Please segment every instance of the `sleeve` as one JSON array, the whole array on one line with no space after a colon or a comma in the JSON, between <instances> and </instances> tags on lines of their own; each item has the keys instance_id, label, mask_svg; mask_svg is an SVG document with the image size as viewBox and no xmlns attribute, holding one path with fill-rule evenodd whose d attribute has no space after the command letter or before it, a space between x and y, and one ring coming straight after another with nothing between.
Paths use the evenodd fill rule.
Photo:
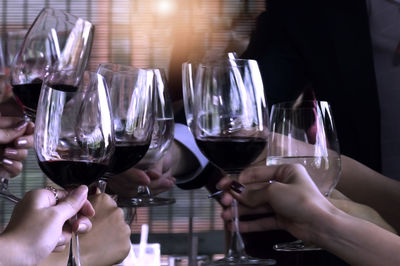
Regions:
<instances>
[{"instance_id":1,"label":"sleeve","mask_svg":"<svg viewBox=\"0 0 400 266\"><path fill-rule=\"evenodd\" d=\"M176 141L177 141L189 150L194 156L197 160L198 166L195 171L185 176L180 176L177 180L177 185L187 183L195 179L205 168L209 162L199 149L192 134L187 126L183 124L177 123L175 125L174 137Z\"/></svg>"}]
</instances>

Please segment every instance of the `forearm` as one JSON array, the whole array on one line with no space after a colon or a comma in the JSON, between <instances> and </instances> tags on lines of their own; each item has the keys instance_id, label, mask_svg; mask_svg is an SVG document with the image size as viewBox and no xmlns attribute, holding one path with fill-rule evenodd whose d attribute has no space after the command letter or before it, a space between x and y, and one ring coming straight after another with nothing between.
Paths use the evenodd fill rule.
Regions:
<instances>
[{"instance_id":1,"label":"forearm","mask_svg":"<svg viewBox=\"0 0 400 266\"><path fill-rule=\"evenodd\" d=\"M396 235L389 232L371 223L354 217L337 210L332 213L323 214L315 225L311 227L312 234L311 241L321 247L337 255L352 265L369 266L377 266L384 265L391 266L400 265L400 255L397 250L400 250L400 238Z\"/></svg>"},{"instance_id":2,"label":"forearm","mask_svg":"<svg viewBox=\"0 0 400 266\"><path fill-rule=\"evenodd\" d=\"M386 221L395 228L397 232L400 232L400 212L394 211L393 206L400 206L400 182L386 177L380 174L350 158L342 155L342 176L337 187L339 191L340 191L350 198L355 201L369 206L376 210L384 219Z\"/></svg>"}]
</instances>

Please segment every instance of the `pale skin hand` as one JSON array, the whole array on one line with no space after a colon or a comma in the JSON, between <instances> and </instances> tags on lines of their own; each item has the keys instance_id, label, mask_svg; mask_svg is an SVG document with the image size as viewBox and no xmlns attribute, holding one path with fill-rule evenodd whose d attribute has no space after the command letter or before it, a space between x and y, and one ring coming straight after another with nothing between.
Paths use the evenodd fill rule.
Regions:
<instances>
[{"instance_id":1,"label":"pale skin hand","mask_svg":"<svg viewBox=\"0 0 400 266\"><path fill-rule=\"evenodd\" d=\"M245 191L240 195L232 191L229 192L243 204L250 207L264 206L269 205L277 215L272 218L276 227L287 230L298 238L315 244L337 255L352 265L374 266L383 265L400 265L400 256L398 252L400 248L400 238L396 235L369 222L349 215L333 206L318 190L305 170L301 165L281 165L275 166L254 168L246 171L252 171L241 176L240 181L248 184ZM225 179L219 183L220 188L228 191L230 181ZM275 179L275 183L269 184L266 180Z\"/></svg>"},{"instance_id":2,"label":"pale skin hand","mask_svg":"<svg viewBox=\"0 0 400 266\"><path fill-rule=\"evenodd\" d=\"M8 117L0 116L0 154L2 154L1 158L0 173L4 177L13 177L18 175L22 171L23 165L23 161L27 157L29 148L33 147L33 142L34 124L30 122L27 122L17 117Z\"/></svg>"},{"instance_id":3,"label":"pale skin hand","mask_svg":"<svg viewBox=\"0 0 400 266\"><path fill-rule=\"evenodd\" d=\"M59 191L60 202L56 204L55 197L51 191L44 189L39 189L28 192L20 202L15 207L10 221L4 232L0 236L1 247L8 247L0 249L1 261L4 265L36 265L54 251L60 251L64 250L66 245L69 241L72 231L78 231L78 227L81 232L87 232L91 227L91 223L88 218L94 214L94 210L91 204L87 200L87 186L81 186L69 193L61 191ZM71 225L68 225L67 221L79 212L81 217ZM15 254L23 254L23 256L15 256Z\"/></svg>"},{"instance_id":4,"label":"pale skin hand","mask_svg":"<svg viewBox=\"0 0 400 266\"><path fill-rule=\"evenodd\" d=\"M103 193L89 196L89 200L92 204L97 214L90 219L93 225L92 230L87 234L81 236L80 238L82 262L82 265L101 266L107 266L117 264L124 260L130 250L131 245L130 238L131 232L129 226L125 223L122 209L117 207L116 202L111 197Z\"/></svg>"},{"instance_id":5,"label":"pale skin hand","mask_svg":"<svg viewBox=\"0 0 400 266\"><path fill-rule=\"evenodd\" d=\"M88 200L92 203L96 213L90 220L92 224L92 229L87 233L80 236L80 252L82 265L99 266L110 266L121 262L128 255L130 247L130 236L131 232L129 226L125 223L122 210L118 208L115 202L111 197L103 193L101 195L97 189L97 194L89 196ZM40 263L40 266L66 266L68 259L69 250L67 247L63 253L52 253L50 256Z\"/></svg>"}]
</instances>

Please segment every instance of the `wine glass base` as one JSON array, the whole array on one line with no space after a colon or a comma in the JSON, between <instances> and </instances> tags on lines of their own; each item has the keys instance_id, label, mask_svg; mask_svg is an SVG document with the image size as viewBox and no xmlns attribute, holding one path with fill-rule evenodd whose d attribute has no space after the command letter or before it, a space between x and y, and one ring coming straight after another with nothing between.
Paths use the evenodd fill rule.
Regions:
<instances>
[{"instance_id":1,"label":"wine glass base","mask_svg":"<svg viewBox=\"0 0 400 266\"><path fill-rule=\"evenodd\" d=\"M174 204L177 201L173 198L169 198L153 197L142 197L132 198L118 197L117 203L119 207L143 207L158 206Z\"/></svg>"},{"instance_id":2,"label":"wine glass base","mask_svg":"<svg viewBox=\"0 0 400 266\"><path fill-rule=\"evenodd\" d=\"M262 259L245 256L244 256L236 258L237 257L228 257L215 261L205 264L207 266L245 266L258 265L265 266L272 265L276 265L276 260L272 259Z\"/></svg>"},{"instance_id":3,"label":"wine glass base","mask_svg":"<svg viewBox=\"0 0 400 266\"><path fill-rule=\"evenodd\" d=\"M321 248L309 243L306 243L301 240L295 240L297 241L283 243L277 244L273 246L273 249L277 251L293 252L294 251L313 251L322 250Z\"/></svg>"}]
</instances>

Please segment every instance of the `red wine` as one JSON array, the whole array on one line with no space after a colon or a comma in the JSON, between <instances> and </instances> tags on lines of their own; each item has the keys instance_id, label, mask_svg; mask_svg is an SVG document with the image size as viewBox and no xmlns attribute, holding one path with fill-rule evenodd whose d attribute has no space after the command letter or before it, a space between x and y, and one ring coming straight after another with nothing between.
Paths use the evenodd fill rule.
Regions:
<instances>
[{"instance_id":1,"label":"red wine","mask_svg":"<svg viewBox=\"0 0 400 266\"><path fill-rule=\"evenodd\" d=\"M117 141L111 164L109 171L113 173L113 174L117 174L129 169L139 162L143 158L147 151L149 147L150 142L144 143L136 143L132 144L130 143L118 143Z\"/></svg>"},{"instance_id":2,"label":"red wine","mask_svg":"<svg viewBox=\"0 0 400 266\"><path fill-rule=\"evenodd\" d=\"M65 188L79 185L83 184L88 185L94 182L104 174L107 169L107 165L96 163L80 161L44 161L38 163L41 169L52 181L61 186Z\"/></svg>"},{"instance_id":3,"label":"red wine","mask_svg":"<svg viewBox=\"0 0 400 266\"><path fill-rule=\"evenodd\" d=\"M265 147L268 140L261 138L233 137L228 138L210 137L206 137L208 138L196 139L196 143L200 149L210 161L227 172L239 172L253 162L258 157Z\"/></svg>"},{"instance_id":4,"label":"red wine","mask_svg":"<svg viewBox=\"0 0 400 266\"><path fill-rule=\"evenodd\" d=\"M13 92L16 99L19 104L25 109L31 109L28 111L36 111L39 98L42 84L41 79L39 83L21 84L17 85L13 85Z\"/></svg>"},{"instance_id":5,"label":"red wine","mask_svg":"<svg viewBox=\"0 0 400 266\"><path fill-rule=\"evenodd\" d=\"M56 90L67 92L74 92L78 90L78 87L72 85L56 84L55 85L51 85L51 89L52 87L55 91Z\"/></svg>"}]
</instances>

